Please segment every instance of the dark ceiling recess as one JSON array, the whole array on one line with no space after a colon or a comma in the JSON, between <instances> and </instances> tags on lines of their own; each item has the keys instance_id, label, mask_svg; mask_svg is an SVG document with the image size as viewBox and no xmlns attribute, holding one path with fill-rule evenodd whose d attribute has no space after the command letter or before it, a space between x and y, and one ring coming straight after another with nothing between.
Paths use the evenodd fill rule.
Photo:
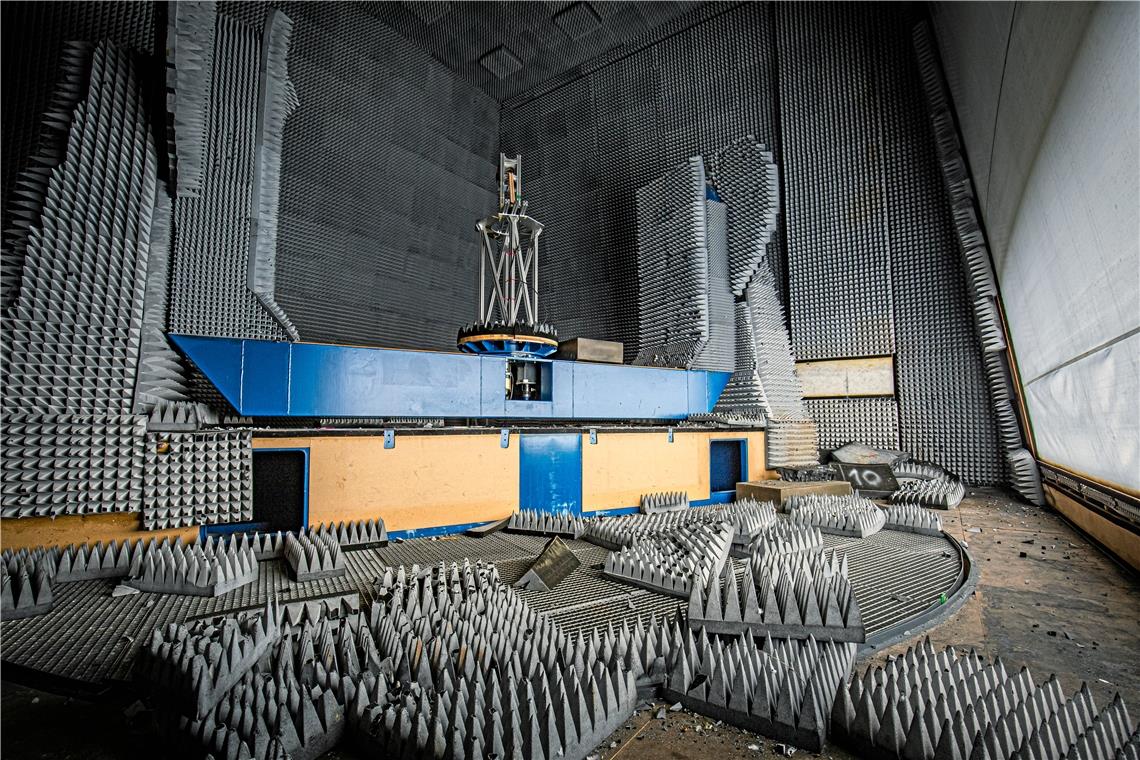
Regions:
<instances>
[{"instance_id":1,"label":"dark ceiling recess","mask_svg":"<svg viewBox=\"0 0 1140 760\"><path fill-rule=\"evenodd\" d=\"M554 24L560 29L572 40L578 40L599 29L602 25L601 19L591 5L586 2L576 2L554 15L553 20Z\"/></svg>"},{"instance_id":2,"label":"dark ceiling recess","mask_svg":"<svg viewBox=\"0 0 1140 760\"><path fill-rule=\"evenodd\" d=\"M493 74L498 79L503 79L520 70L523 66L522 62L505 46L500 45L479 58L479 62L482 66Z\"/></svg>"},{"instance_id":3,"label":"dark ceiling recess","mask_svg":"<svg viewBox=\"0 0 1140 760\"><path fill-rule=\"evenodd\" d=\"M680 20L717 4L698 2L576 2L360 2L360 6L464 79L500 101L521 95L550 80L561 80L597 58L626 47L637 48L639 42L674 23L685 26Z\"/></svg>"}]
</instances>

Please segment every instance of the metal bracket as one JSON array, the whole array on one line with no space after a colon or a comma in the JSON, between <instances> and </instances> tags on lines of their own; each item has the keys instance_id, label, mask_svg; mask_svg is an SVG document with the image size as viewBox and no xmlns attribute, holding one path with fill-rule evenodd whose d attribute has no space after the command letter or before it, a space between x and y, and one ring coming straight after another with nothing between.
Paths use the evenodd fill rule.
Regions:
<instances>
[{"instance_id":1,"label":"metal bracket","mask_svg":"<svg viewBox=\"0 0 1140 760\"><path fill-rule=\"evenodd\" d=\"M674 440L674 432L673 428L669 427L667 432L668 436L668 442L673 444Z\"/></svg>"},{"instance_id":2,"label":"metal bracket","mask_svg":"<svg viewBox=\"0 0 1140 760\"><path fill-rule=\"evenodd\" d=\"M596 429L589 429L589 440L590 444L597 444L597 433Z\"/></svg>"},{"instance_id":3,"label":"metal bracket","mask_svg":"<svg viewBox=\"0 0 1140 760\"><path fill-rule=\"evenodd\" d=\"M501 448L509 448L509 428L502 428L500 431L500 444Z\"/></svg>"},{"instance_id":4,"label":"metal bracket","mask_svg":"<svg viewBox=\"0 0 1140 760\"><path fill-rule=\"evenodd\" d=\"M391 449L395 448L395 431L392 429L384 429L384 449Z\"/></svg>"}]
</instances>

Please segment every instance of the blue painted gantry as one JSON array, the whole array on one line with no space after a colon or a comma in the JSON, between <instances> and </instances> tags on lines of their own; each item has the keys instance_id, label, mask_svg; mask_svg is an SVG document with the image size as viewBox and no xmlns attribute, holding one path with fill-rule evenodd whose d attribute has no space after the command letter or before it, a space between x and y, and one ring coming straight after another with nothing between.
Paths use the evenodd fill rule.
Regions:
<instances>
[{"instance_id":1,"label":"blue painted gantry","mask_svg":"<svg viewBox=\"0 0 1140 760\"><path fill-rule=\"evenodd\" d=\"M515 401L504 399L506 357L211 337L170 334L170 339L242 416L303 417L406 417L560 419L682 419L711 411L731 375L727 372L695 371L550 360L549 400Z\"/></svg>"}]
</instances>

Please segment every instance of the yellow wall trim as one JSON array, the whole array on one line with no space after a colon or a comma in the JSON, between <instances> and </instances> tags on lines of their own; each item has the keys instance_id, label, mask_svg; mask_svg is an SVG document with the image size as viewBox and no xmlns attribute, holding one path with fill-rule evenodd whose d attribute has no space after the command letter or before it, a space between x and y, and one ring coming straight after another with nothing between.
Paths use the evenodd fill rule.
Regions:
<instances>
[{"instance_id":1,"label":"yellow wall trim","mask_svg":"<svg viewBox=\"0 0 1140 760\"><path fill-rule=\"evenodd\" d=\"M1047 484L1044 487L1047 502L1074 524L1092 537L1135 570L1140 573L1140 537L1128 530L1101 516L1060 491Z\"/></svg>"},{"instance_id":2,"label":"yellow wall trim","mask_svg":"<svg viewBox=\"0 0 1140 760\"><path fill-rule=\"evenodd\" d=\"M152 539L175 538L181 536L185 542L197 541L199 529L195 527L155 531L141 530L141 514L136 512L119 513L80 515L64 515L56 517L35 517L6 519L0 522L0 545L4 549L32 548L39 546L51 546L128 540L132 542L139 540L147 542Z\"/></svg>"}]
</instances>

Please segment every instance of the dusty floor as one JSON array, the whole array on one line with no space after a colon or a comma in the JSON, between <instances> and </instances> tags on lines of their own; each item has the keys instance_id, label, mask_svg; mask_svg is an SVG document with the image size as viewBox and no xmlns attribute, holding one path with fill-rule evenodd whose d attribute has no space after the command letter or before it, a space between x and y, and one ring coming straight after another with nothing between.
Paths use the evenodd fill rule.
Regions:
<instances>
[{"instance_id":1,"label":"dusty floor","mask_svg":"<svg viewBox=\"0 0 1140 760\"><path fill-rule=\"evenodd\" d=\"M1009 667L1028 666L1038 680L1056 672L1067 692L1086 681L1100 706L1118 690L1136 713L1140 710L1140 581L1115 565L1051 511L1023 505L993 491L978 491L968 496L959 509L943 516L946 529L965 542L981 570L975 594L954 617L928 633L935 647L953 646L965 652L972 648L988 656L1000 655ZM5 759L39 758L104 760L156 756L143 729L144 716L128 719L123 705L92 703L45 694L3 682L0 718L0 753ZM642 708L597 751L596 756L607 759L783 757L776 743L682 710L673 712L666 705L656 704ZM904 651L914 639L875 654L873 662ZM822 756L838 759L853 756L831 747Z\"/></svg>"}]
</instances>

